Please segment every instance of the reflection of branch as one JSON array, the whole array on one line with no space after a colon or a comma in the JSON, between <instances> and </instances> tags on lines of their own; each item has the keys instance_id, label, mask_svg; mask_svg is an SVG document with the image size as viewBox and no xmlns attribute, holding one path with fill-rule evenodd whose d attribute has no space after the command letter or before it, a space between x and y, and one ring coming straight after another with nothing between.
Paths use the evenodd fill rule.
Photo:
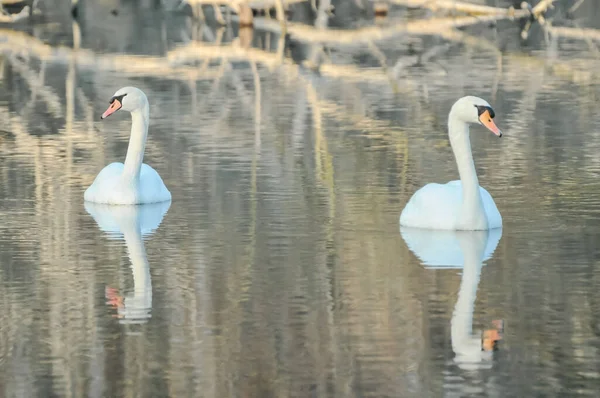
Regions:
<instances>
[{"instance_id":1,"label":"reflection of branch","mask_svg":"<svg viewBox=\"0 0 600 398\"><path fill-rule=\"evenodd\" d=\"M40 81L39 77L30 69L28 65L21 61L15 56L10 58L10 62L14 70L22 76L27 82L33 91L37 92L42 99L46 102L49 111L51 112L53 116L58 118L62 116L62 102L56 93L52 89L45 85L43 81Z\"/></svg>"},{"instance_id":2,"label":"reflection of branch","mask_svg":"<svg viewBox=\"0 0 600 398\"><path fill-rule=\"evenodd\" d=\"M572 6L571 7L567 12L568 14L572 14L582 5L585 0L577 0L577 2Z\"/></svg>"},{"instance_id":3,"label":"reflection of branch","mask_svg":"<svg viewBox=\"0 0 600 398\"><path fill-rule=\"evenodd\" d=\"M508 9L502 8L478 5L464 2L447 0L389 0L390 3L414 8L427 8L432 10L445 9L461 12L473 15L504 15L515 16L516 11L520 16L521 10L517 11L511 8ZM525 11L522 16L526 15Z\"/></svg>"},{"instance_id":4,"label":"reflection of branch","mask_svg":"<svg viewBox=\"0 0 600 398\"><path fill-rule=\"evenodd\" d=\"M228 46L220 46L208 45L197 42L192 42L185 46L172 50L167 53L167 57L170 62L186 63L195 60L210 58L221 58L230 61L246 61L250 60L261 63L271 69L281 64L281 60L277 58L274 53L270 53L254 48L246 48L239 46L232 45Z\"/></svg>"},{"instance_id":5,"label":"reflection of branch","mask_svg":"<svg viewBox=\"0 0 600 398\"><path fill-rule=\"evenodd\" d=\"M261 92L260 77L258 73L257 67L255 61L250 63L254 78L255 98L255 146L258 150L260 149L261 139Z\"/></svg>"},{"instance_id":6,"label":"reflection of branch","mask_svg":"<svg viewBox=\"0 0 600 398\"><path fill-rule=\"evenodd\" d=\"M292 4L304 2L308 0L184 0L189 4L193 6L210 5L224 5L229 7L234 10L236 10L242 5L248 5L252 9L267 9L277 7L277 3L279 2L286 7Z\"/></svg>"},{"instance_id":7,"label":"reflection of branch","mask_svg":"<svg viewBox=\"0 0 600 398\"><path fill-rule=\"evenodd\" d=\"M517 19L526 17L533 15L534 19L538 19L552 4L555 0L542 0L532 9L514 9L513 7L505 8L494 7L478 5L465 2L446 0L387 0L392 3L409 7L420 8L426 8L434 10L443 9L447 9L474 15L498 16Z\"/></svg>"},{"instance_id":8,"label":"reflection of branch","mask_svg":"<svg viewBox=\"0 0 600 398\"><path fill-rule=\"evenodd\" d=\"M368 46L371 52L378 60L382 68L385 75L389 77L389 81L391 85L394 92L398 92L397 81L395 77L390 72L389 68L387 64L387 59L384 53L372 42L367 42Z\"/></svg>"},{"instance_id":9,"label":"reflection of branch","mask_svg":"<svg viewBox=\"0 0 600 398\"><path fill-rule=\"evenodd\" d=\"M304 2L308 0L220 0L184 0L194 8L199 8L203 5L212 5L215 13L215 17L219 23L224 25L225 23L219 8L220 5L224 5L239 15L244 22L244 24L251 24L252 16L251 10L265 10L275 8L276 12L276 17L283 31L285 28L286 22L285 15L285 11L291 4ZM245 12L246 15L242 16Z\"/></svg>"},{"instance_id":10,"label":"reflection of branch","mask_svg":"<svg viewBox=\"0 0 600 398\"><path fill-rule=\"evenodd\" d=\"M308 43L314 43L348 45L386 39L401 33L418 34L438 34L446 30L488 22L493 22L508 19L519 19L532 16L541 23L543 23L543 14L551 5L554 0L543 0L531 9L524 9L516 10L512 8L507 9L483 6L478 6L453 1L423 2L419 0L391 0L400 4L408 3L417 6L433 6L445 8L459 9L463 11L470 10L472 14L478 14L478 16L431 18L432 19L392 23L385 27L374 26L355 30L321 30L307 25L296 23L288 23L285 31L297 40ZM280 32L279 24L264 18L256 18L254 22L255 26L269 31Z\"/></svg>"},{"instance_id":11,"label":"reflection of branch","mask_svg":"<svg viewBox=\"0 0 600 398\"><path fill-rule=\"evenodd\" d=\"M79 101L81 107L85 114L84 120L88 121L87 122L88 133L93 132L94 112L93 106L92 106L90 101L87 97L84 92L82 88L77 88L76 93L77 100Z\"/></svg>"},{"instance_id":12,"label":"reflection of branch","mask_svg":"<svg viewBox=\"0 0 600 398\"><path fill-rule=\"evenodd\" d=\"M26 115L29 111L34 109L37 100L38 94L38 87L44 87L45 76L46 62L42 61L39 68L40 69L38 79L38 83L34 85L30 85L31 96L29 100L22 108L22 114ZM10 57L13 58L15 57Z\"/></svg>"},{"instance_id":13,"label":"reflection of branch","mask_svg":"<svg viewBox=\"0 0 600 398\"><path fill-rule=\"evenodd\" d=\"M540 18L544 12L545 12L550 8L552 7L552 3L556 0L541 0L534 8L533 6L532 14L533 12L535 18ZM539 22L543 24L543 20Z\"/></svg>"},{"instance_id":14,"label":"reflection of branch","mask_svg":"<svg viewBox=\"0 0 600 398\"><path fill-rule=\"evenodd\" d=\"M326 184L329 194L330 216L333 220L335 212L335 186L333 163L332 157L328 149L327 138L323 131L322 115L319 98L316 89L312 83L300 75L298 75L305 83L307 99L312 109L312 115L315 138L315 164L317 180L321 181Z\"/></svg>"},{"instance_id":15,"label":"reflection of branch","mask_svg":"<svg viewBox=\"0 0 600 398\"><path fill-rule=\"evenodd\" d=\"M415 21L391 23L384 27L375 26L351 30L332 29L328 30L317 29L311 26L297 23L287 23L287 33L296 40L306 43L316 43L342 45L360 45L366 42L384 40L400 34L406 34L425 35L430 34L437 35L447 30L487 22L498 21L511 18L511 15L500 15L496 14L477 17L468 16L453 18L436 18ZM255 18L254 25L258 28L269 31L281 33L280 24L264 18ZM529 11L522 15L529 15Z\"/></svg>"},{"instance_id":16,"label":"reflection of branch","mask_svg":"<svg viewBox=\"0 0 600 398\"><path fill-rule=\"evenodd\" d=\"M194 42L182 47L170 51L167 56L171 59L181 63L185 63L196 62L208 58L220 58L230 61L246 61L259 63L265 66L271 71L278 67L296 67L292 60L285 58L281 59L280 55L253 48L244 48L240 46L232 45L219 47L198 42ZM347 79L358 81L371 81L376 82L389 83L389 77L382 73L377 69L366 69L351 65L322 64L319 69L319 73L324 76ZM397 89L402 91L402 86Z\"/></svg>"},{"instance_id":17,"label":"reflection of branch","mask_svg":"<svg viewBox=\"0 0 600 398\"><path fill-rule=\"evenodd\" d=\"M319 74L323 76L346 80L344 81L354 81L359 83L370 82L375 83L390 84L390 77L380 71L382 69L368 68L361 68L354 65L346 65L322 64L319 70ZM397 92L405 92L412 87L412 83L409 81L403 81L403 84L396 87Z\"/></svg>"},{"instance_id":18,"label":"reflection of branch","mask_svg":"<svg viewBox=\"0 0 600 398\"><path fill-rule=\"evenodd\" d=\"M321 0L317 12L314 25L316 29L325 30L329 27L328 26L329 16L327 12L330 6L330 0ZM305 65L310 68L317 68L321 64L323 49L321 46L316 45L311 46L310 55L305 62ZM281 32L280 34L282 37L283 35Z\"/></svg>"},{"instance_id":19,"label":"reflection of branch","mask_svg":"<svg viewBox=\"0 0 600 398\"><path fill-rule=\"evenodd\" d=\"M578 84L587 83L591 80L600 78L600 71L597 66L597 62L587 59L569 59L555 60L550 63L546 60L530 56L524 56L517 53L508 53L503 55L494 44L483 38L469 35L462 32L449 30L441 33L441 35L444 39L465 44L466 45L478 48L483 48L496 54L498 58L502 58L506 61L514 62L518 63L520 68L533 69L537 73L539 66L546 66L555 76L568 77L573 83Z\"/></svg>"},{"instance_id":20,"label":"reflection of branch","mask_svg":"<svg viewBox=\"0 0 600 398\"><path fill-rule=\"evenodd\" d=\"M126 75L152 75L183 80L209 78L213 77L211 71L202 72L193 67L172 65L163 57L132 56L122 55L96 54L91 51L83 50L74 51L67 47L54 47L47 45L35 38L23 33L11 30L0 29L0 52L8 54L33 54L41 60L67 64L71 59L75 59L76 64L80 68L115 70Z\"/></svg>"},{"instance_id":21,"label":"reflection of branch","mask_svg":"<svg viewBox=\"0 0 600 398\"><path fill-rule=\"evenodd\" d=\"M545 28L549 33L558 37L567 38L573 38L585 40L590 39L600 41L600 30L592 29L577 28L563 27L557 27L551 26L547 24Z\"/></svg>"},{"instance_id":22,"label":"reflection of branch","mask_svg":"<svg viewBox=\"0 0 600 398\"><path fill-rule=\"evenodd\" d=\"M29 134L26 127L26 119L15 113L9 113L8 109L4 106L0 106L0 118L5 121L6 127L14 136L14 141L15 148L10 150L15 153L27 155L33 159L35 165L36 181L44 181L42 174L50 170L57 171L47 167L43 167L48 162L56 163L56 159L62 159L69 140L77 143L77 149L89 150L92 156L103 155L102 145L99 145L100 136L96 135L89 135L79 132L78 129L74 129L68 134L62 134L56 135L52 140L44 140L44 144L40 146L40 140L36 137ZM88 183L95 177L95 173L91 175L83 171L73 176ZM39 187L44 186L41 182Z\"/></svg>"}]
</instances>

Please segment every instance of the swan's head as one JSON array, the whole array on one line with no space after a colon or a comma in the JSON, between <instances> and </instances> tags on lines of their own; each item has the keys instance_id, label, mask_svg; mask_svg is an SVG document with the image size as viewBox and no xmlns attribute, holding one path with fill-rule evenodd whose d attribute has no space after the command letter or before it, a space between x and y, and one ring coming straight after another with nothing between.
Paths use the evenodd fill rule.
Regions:
<instances>
[{"instance_id":1,"label":"swan's head","mask_svg":"<svg viewBox=\"0 0 600 398\"><path fill-rule=\"evenodd\" d=\"M143 91L134 87L123 87L116 92L110 100L110 107L101 115L101 119L104 119L121 109L131 112L141 109L148 104L147 98Z\"/></svg>"},{"instance_id":2,"label":"swan's head","mask_svg":"<svg viewBox=\"0 0 600 398\"><path fill-rule=\"evenodd\" d=\"M489 103L481 98L473 96L465 96L456 101L450 112L449 118L451 119L455 118L465 123L472 124L480 124L484 126L489 130L499 137L502 137L502 132L496 125L494 122L495 113Z\"/></svg>"}]
</instances>

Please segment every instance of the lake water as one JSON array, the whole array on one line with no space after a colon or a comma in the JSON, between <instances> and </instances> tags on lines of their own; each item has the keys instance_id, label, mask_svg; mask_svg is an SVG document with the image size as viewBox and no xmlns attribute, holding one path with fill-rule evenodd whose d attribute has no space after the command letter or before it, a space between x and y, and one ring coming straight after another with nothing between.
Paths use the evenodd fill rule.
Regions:
<instances>
[{"instance_id":1,"label":"lake water","mask_svg":"<svg viewBox=\"0 0 600 398\"><path fill-rule=\"evenodd\" d=\"M24 29L36 37L1 29L0 144L0 395L8 397L553 397L599 396L600 382L600 62L597 42L548 36L536 25L527 41L520 41L518 24L506 21L443 35L396 35L375 43L327 44L322 54L327 59L319 74L298 65L321 50L317 45L290 39L279 62L277 34L255 31L247 50L248 31L236 42L237 32L192 24L188 17L124 3L115 17L109 6L88 6L81 21L78 54L64 48L74 44L71 22L59 13ZM398 215L414 191L428 182L445 182L458 177L446 130L447 114L454 100L469 93L489 100L505 137L499 139L480 127L472 127L472 147L481 185L491 193L504 219L503 230L490 233L421 234L399 231ZM114 91L127 84L142 88L149 97L151 120L145 161L159 172L173 196L171 204L114 208L83 203L83 193L105 164L124 160L131 121L124 112L99 121ZM600 3L589 0L574 13L579 27L599 27ZM499 321L504 325L495 351L481 351L481 335ZM221 42L222 52L196 46L174 53L192 39ZM558 3L554 16L563 17L572 3ZM339 25L353 13L340 6ZM379 67L382 53L390 70ZM400 8L391 17L408 17Z\"/></svg>"}]
</instances>

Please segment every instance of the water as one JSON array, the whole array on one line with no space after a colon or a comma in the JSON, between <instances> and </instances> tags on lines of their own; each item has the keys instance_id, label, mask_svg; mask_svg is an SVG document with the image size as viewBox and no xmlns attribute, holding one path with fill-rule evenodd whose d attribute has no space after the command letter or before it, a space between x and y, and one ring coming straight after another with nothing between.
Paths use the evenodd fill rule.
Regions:
<instances>
[{"instance_id":1,"label":"water","mask_svg":"<svg viewBox=\"0 0 600 398\"><path fill-rule=\"evenodd\" d=\"M600 385L600 265L600 179L599 66L595 44L575 39L546 39L535 26L527 42L520 42L518 26L510 22L469 28L456 37L397 36L375 44L393 66L400 56L406 67L397 69L396 90L366 45L332 46L331 60L318 75L290 61L278 66L270 63L276 56L277 35L254 32L254 48L272 48L267 58L219 54L206 64L199 49L185 55L200 58L195 67L166 69L162 55L196 34L230 48L237 33L193 27L183 15L161 13L126 3L117 16L108 17L110 6L88 6L80 27L82 54L69 60L61 46L73 46L71 26L58 14L32 29L55 49L30 41L22 52L21 37L3 30L0 111L3 123L0 139L0 384L6 397L90 396L224 397L228 396L559 397L596 396ZM471 142L481 184L492 194L505 222L501 234L450 235L454 252L441 252L444 268L428 262L434 243L408 248L411 238L397 226L400 212L412 193L428 181L445 182L458 177L445 128L448 110L457 97L467 94L483 96L495 107L502 140L475 126ZM171 205L120 209L84 206L83 193L103 165L124 159L131 121L124 113L99 121L114 91L128 84L145 90L151 103L150 135L144 160L160 173L173 196ZM500 319L505 326L494 353L472 350L481 332ZM595 28L598 3L589 1L577 11L579 25ZM292 41L285 50L298 62L311 56L314 46ZM147 60L115 58L114 51L153 56ZM420 65L413 52L437 51ZM571 5L557 5L557 19ZM459 344L466 335L472 347Z\"/></svg>"}]
</instances>

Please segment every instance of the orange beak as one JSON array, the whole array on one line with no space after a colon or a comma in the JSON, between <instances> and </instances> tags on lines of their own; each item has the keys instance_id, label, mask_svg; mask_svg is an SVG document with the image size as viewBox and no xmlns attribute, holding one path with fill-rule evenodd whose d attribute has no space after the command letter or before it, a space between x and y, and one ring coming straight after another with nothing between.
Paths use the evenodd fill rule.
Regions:
<instances>
[{"instance_id":1,"label":"orange beak","mask_svg":"<svg viewBox=\"0 0 600 398\"><path fill-rule=\"evenodd\" d=\"M497 127L492 118L488 110L486 110L479 116L479 120L482 125L499 137L502 137L502 133L500 129Z\"/></svg>"},{"instance_id":2,"label":"orange beak","mask_svg":"<svg viewBox=\"0 0 600 398\"><path fill-rule=\"evenodd\" d=\"M115 98L112 102L107 110L101 115L101 119L105 119L106 118L120 109L122 106L121 102L119 100Z\"/></svg>"}]
</instances>

